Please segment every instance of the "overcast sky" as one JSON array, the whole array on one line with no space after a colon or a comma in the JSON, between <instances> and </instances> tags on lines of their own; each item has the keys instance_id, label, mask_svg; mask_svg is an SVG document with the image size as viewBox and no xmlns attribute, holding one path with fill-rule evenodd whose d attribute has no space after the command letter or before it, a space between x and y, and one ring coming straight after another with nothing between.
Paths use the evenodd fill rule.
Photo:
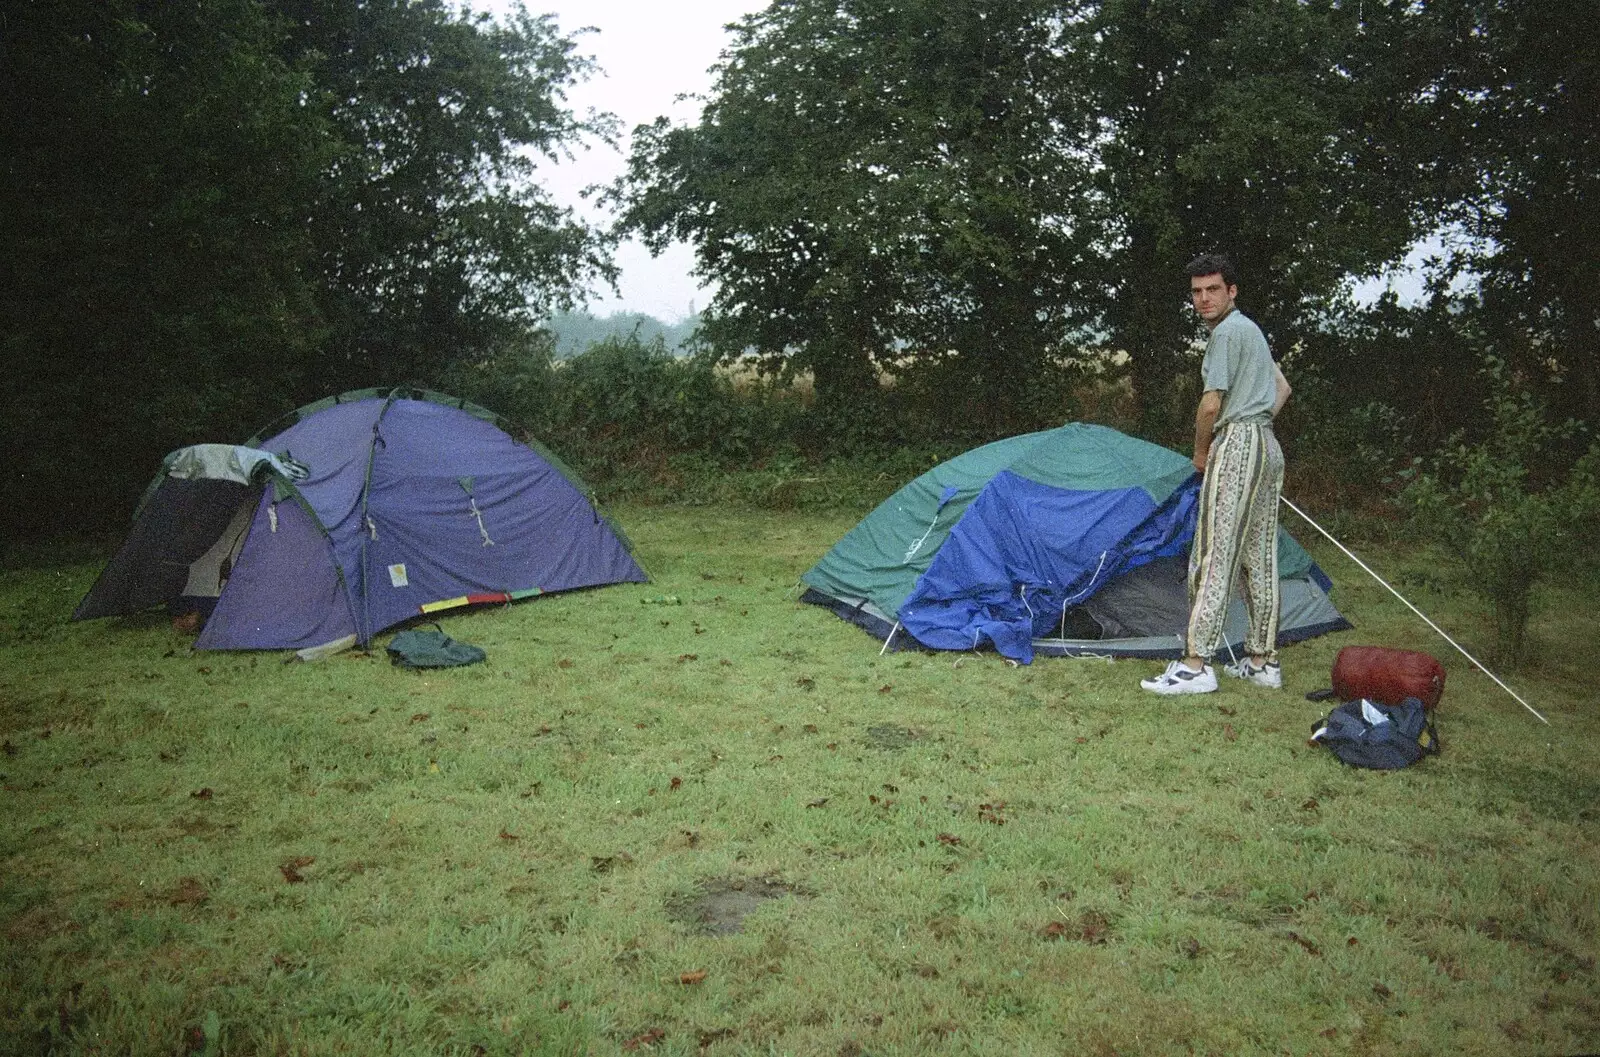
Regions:
<instances>
[{"instance_id":1,"label":"overcast sky","mask_svg":"<svg viewBox=\"0 0 1600 1057\"><path fill-rule=\"evenodd\" d=\"M611 219L580 198L583 187L611 181L623 173L630 130L665 114L681 124L698 118L698 104L674 102L680 94L705 93L712 83L708 71L730 38L723 26L766 7L763 0L528 0L526 7L533 14L553 13L563 35L591 25L597 31L580 36L580 51L595 58L600 72L568 93L569 106L580 115L592 108L618 116L622 131L617 150L596 143L567 164L541 167L542 183L557 201L578 209L593 222L607 222ZM622 271L619 297L606 290L596 290L587 309L598 316L624 310L644 312L670 323L680 320L710 299L690 275L694 258L687 246L678 245L657 259L636 242L622 245L616 259ZM470 8L501 14L512 6L511 0L465 0Z\"/></svg>"}]
</instances>

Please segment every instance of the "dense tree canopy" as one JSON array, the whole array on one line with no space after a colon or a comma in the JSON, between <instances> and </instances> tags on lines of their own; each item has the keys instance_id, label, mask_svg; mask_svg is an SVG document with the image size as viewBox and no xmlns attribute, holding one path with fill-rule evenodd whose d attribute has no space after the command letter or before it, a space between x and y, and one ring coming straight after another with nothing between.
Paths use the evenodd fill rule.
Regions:
<instances>
[{"instance_id":1,"label":"dense tree canopy","mask_svg":"<svg viewBox=\"0 0 1600 1057\"><path fill-rule=\"evenodd\" d=\"M627 206L622 224L657 245L678 237L696 244L701 274L720 283L707 334L730 350L752 347L816 373L819 393L840 400L871 385L873 360L898 356L904 347L953 352L985 366L973 376L994 383L986 409L1004 411L1008 388L1060 339L1080 276L1080 236L1066 223L1067 207L1086 177L1056 108L1066 28L1049 4L1028 0L952 5L934 0L790 0L741 22L698 126L675 129L663 121L637 131L630 173L619 191Z\"/></svg>"},{"instance_id":2,"label":"dense tree canopy","mask_svg":"<svg viewBox=\"0 0 1600 1057\"><path fill-rule=\"evenodd\" d=\"M1579 28L1593 21L1594 5L1572 0L1447 0L1437 5L1442 28L1451 36L1440 92L1448 132L1456 144L1454 207L1448 215L1481 240L1460 264L1481 276L1485 313L1506 354L1522 346L1521 359L1547 362L1566 378L1558 403L1569 415L1592 419L1600 400L1600 182L1600 52Z\"/></svg>"},{"instance_id":3,"label":"dense tree canopy","mask_svg":"<svg viewBox=\"0 0 1600 1057\"><path fill-rule=\"evenodd\" d=\"M1241 269L1240 304L1263 325L1280 356L1300 341L1348 276L1373 271L1405 252L1434 194L1436 164L1426 103L1431 71L1411 57L1422 27L1410 3L1252 0L1223 6L1204 0L1103 0L1085 10L1082 85L1102 123L1095 186L1107 223L1095 233L1105 279L1100 315L1112 346L1128 351L1153 429L1188 409L1156 406L1196 328L1186 309L1182 265L1201 251L1229 252Z\"/></svg>"},{"instance_id":4,"label":"dense tree canopy","mask_svg":"<svg viewBox=\"0 0 1600 1057\"><path fill-rule=\"evenodd\" d=\"M612 190L620 232L694 244L699 274L719 286L701 332L726 357L757 349L775 370L812 372L822 406L857 412L886 368L900 377L895 406L960 424L963 439L1027 428L1066 411L1039 378L1072 354L1127 366L1147 437L1174 442L1186 434L1196 324L1184 305L1183 262L1201 251L1230 251L1242 269L1241 301L1304 380L1296 406L1324 399L1324 418L1413 424L1426 444L1462 427L1483 401L1475 365L1489 351L1545 387L1562 414L1593 419L1600 396L1600 54L1577 33L1592 5L1569 0L777 0L737 25L697 122L637 129L627 174ZM6 355L0 433L19 482L0 529L69 529L129 504L156 458L184 442L238 438L294 404L342 388L470 376L489 393L499 372L549 373L530 331L611 273L609 242L540 191L535 165L612 131L606 119L573 115L563 93L591 67L547 16L491 21L439 0L23 0L0 14L0 347ZM1463 233L1471 242L1437 273L1427 305L1354 305L1348 281L1394 262L1422 233ZM806 416L813 438L872 415Z\"/></svg>"},{"instance_id":5,"label":"dense tree canopy","mask_svg":"<svg viewBox=\"0 0 1600 1057\"><path fill-rule=\"evenodd\" d=\"M26 501L71 489L72 502L125 508L130 490L162 453L183 443L241 437L295 403L346 387L428 379L452 362L514 336L609 272L606 241L542 194L532 176L534 161L609 130L603 120L574 118L561 93L589 68L549 19L517 14L505 25L460 13L442 0L62 0L9 5L0 23L0 89L8 117L0 126L0 340L6 349L4 447L19 455L24 502L8 504L6 528L60 528L66 507Z\"/></svg>"},{"instance_id":6,"label":"dense tree canopy","mask_svg":"<svg viewBox=\"0 0 1600 1057\"><path fill-rule=\"evenodd\" d=\"M106 3L20 5L5 16L0 82L9 120L0 124L0 243L6 246L0 292L0 339L6 348L6 448L17 453L50 453L22 471L68 475L93 469L92 438L130 440L136 428L176 437L188 421L234 417L262 404L278 370L297 371L315 346L320 327L312 290L301 272L312 244L302 218L329 157L322 120L301 104L311 81L275 52L276 32L260 5L243 0L205 5Z\"/></svg>"},{"instance_id":7,"label":"dense tree canopy","mask_svg":"<svg viewBox=\"0 0 1600 1057\"><path fill-rule=\"evenodd\" d=\"M531 325L554 308L567 308L594 279L611 273L604 242L540 189L533 172L538 156L555 157L587 134L607 132L605 123L581 120L562 106L559 91L591 69L547 17L514 15L509 25L452 16L441 0L354 4L346 0L272 0L286 27L283 47L313 80L336 145L311 209L317 288L325 319L332 325L325 368L354 383L374 377L423 377L443 360L485 349L511 327Z\"/></svg>"},{"instance_id":8,"label":"dense tree canopy","mask_svg":"<svg viewBox=\"0 0 1600 1057\"><path fill-rule=\"evenodd\" d=\"M722 284L709 331L737 348L750 343L825 374L859 368L869 354L967 356L980 391L998 401L1050 350L1088 343L1129 353L1142 394L1164 392L1195 328L1183 309L1182 263L1202 250L1229 249L1243 264L1246 301L1285 347L1307 327L1314 308L1350 275L1374 270L1409 246L1434 194L1436 163L1426 131L1434 72L1414 45L1427 24L1410 3L1252 0L1220 5L1208 0L975 0L957 5L883 0L783 0L741 24L698 125L641 129L620 195L628 204L623 225L657 241L680 237L696 244L701 274Z\"/></svg>"}]
</instances>

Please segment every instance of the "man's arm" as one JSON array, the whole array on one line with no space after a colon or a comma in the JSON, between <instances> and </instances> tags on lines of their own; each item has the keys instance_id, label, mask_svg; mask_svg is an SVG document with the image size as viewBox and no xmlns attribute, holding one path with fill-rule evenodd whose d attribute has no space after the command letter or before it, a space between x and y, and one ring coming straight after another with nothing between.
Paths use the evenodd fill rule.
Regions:
<instances>
[{"instance_id":1,"label":"man's arm","mask_svg":"<svg viewBox=\"0 0 1600 1057\"><path fill-rule=\"evenodd\" d=\"M1202 395L1197 408L1195 422L1195 438L1193 463L1198 471L1204 473L1213 436L1214 425L1222 407L1222 390L1207 390Z\"/></svg>"},{"instance_id":2,"label":"man's arm","mask_svg":"<svg viewBox=\"0 0 1600 1057\"><path fill-rule=\"evenodd\" d=\"M1272 415L1275 419L1289 398L1292 391L1290 386L1277 363L1274 362L1276 393L1272 410Z\"/></svg>"}]
</instances>

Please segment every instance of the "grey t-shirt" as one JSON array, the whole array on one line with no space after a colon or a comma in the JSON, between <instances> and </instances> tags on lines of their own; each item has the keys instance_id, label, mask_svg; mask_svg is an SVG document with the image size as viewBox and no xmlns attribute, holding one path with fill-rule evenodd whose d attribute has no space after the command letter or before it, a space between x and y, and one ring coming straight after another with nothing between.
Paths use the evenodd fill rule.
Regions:
<instances>
[{"instance_id":1,"label":"grey t-shirt","mask_svg":"<svg viewBox=\"0 0 1600 1057\"><path fill-rule=\"evenodd\" d=\"M1222 408L1215 422L1215 429L1232 422L1270 424L1277 393L1274 365L1268 345L1259 327L1235 308L1211 331L1202 363L1202 388L1207 391L1218 390L1224 393Z\"/></svg>"}]
</instances>

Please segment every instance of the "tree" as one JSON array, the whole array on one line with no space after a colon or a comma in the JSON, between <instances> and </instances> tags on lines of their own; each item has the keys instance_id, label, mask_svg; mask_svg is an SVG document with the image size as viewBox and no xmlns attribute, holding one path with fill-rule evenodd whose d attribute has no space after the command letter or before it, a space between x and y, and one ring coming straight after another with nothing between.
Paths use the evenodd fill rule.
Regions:
<instances>
[{"instance_id":1,"label":"tree","mask_svg":"<svg viewBox=\"0 0 1600 1057\"><path fill-rule=\"evenodd\" d=\"M610 129L604 117L574 118L561 93L589 67L551 21L517 12L506 25L458 13L439 0L63 0L9 6L0 24L0 82L9 121L0 122L0 338L6 355L4 440L22 493L4 513L7 532L79 530L127 507L159 456L179 444L240 438L296 403L347 387L432 379L452 362L509 342L610 269L607 240L549 201L533 181L533 160Z\"/></svg>"},{"instance_id":2,"label":"tree","mask_svg":"<svg viewBox=\"0 0 1600 1057\"><path fill-rule=\"evenodd\" d=\"M1484 312L1498 321L1507 348L1520 346L1523 361L1557 363L1567 382L1553 393L1561 412L1591 420L1600 398L1600 219L1593 204L1600 199L1600 53L1578 28L1594 16L1592 5L1561 0L1450 0L1431 6L1446 51L1436 105L1442 130L1455 141L1453 207L1445 216L1479 240L1455 265L1480 277Z\"/></svg>"},{"instance_id":3,"label":"tree","mask_svg":"<svg viewBox=\"0 0 1600 1057\"><path fill-rule=\"evenodd\" d=\"M8 7L0 40L0 91L9 116L0 128L0 337L5 353L3 438L18 489L2 516L5 530L80 531L107 507L125 507L159 454L201 430L226 426L236 430L274 404L273 390L297 378L319 335L314 299L301 271L310 251L302 220L325 161L319 121L301 105L311 82L275 53L276 29L257 4L244 0L197 3L32 3Z\"/></svg>"},{"instance_id":4,"label":"tree","mask_svg":"<svg viewBox=\"0 0 1600 1057\"><path fill-rule=\"evenodd\" d=\"M569 308L594 280L614 278L607 240L550 200L537 183L535 162L567 153L586 136L609 137L612 122L602 114L580 119L563 105L564 89L593 70L572 38L560 35L551 16L531 17L520 5L503 25L482 16L459 15L442 0L269 0L286 27L284 55L315 77L317 104L334 136L334 155L309 210L319 301L329 328L324 376L348 384L370 384L375 379L424 378L457 358L479 354L512 331L530 326L556 308Z\"/></svg>"},{"instance_id":5,"label":"tree","mask_svg":"<svg viewBox=\"0 0 1600 1057\"><path fill-rule=\"evenodd\" d=\"M1106 282L1099 314L1110 345L1130 354L1149 431L1183 435L1187 407L1162 406L1196 326L1182 308L1184 262L1203 251L1227 251L1241 268L1241 306L1260 321L1280 356L1301 341L1313 327L1322 303L1338 295L1346 276L1368 272L1401 255L1413 239L1433 189L1435 135L1428 134L1428 88L1434 76L1426 50L1416 47L1425 30L1409 3L1252 0L1221 4L1206 0L1101 0L1082 21L1083 88L1104 129L1097 146L1096 192L1106 218L1098 267Z\"/></svg>"},{"instance_id":6,"label":"tree","mask_svg":"<svg viewBox=\"0 0 1600 1057\"><path fill-rule=\"evenodd\" d=\"M958 4L889 0L786 0L741 23L698 125L641 128L619 199L626 205L622 226L657 245L674 238L695 243L701 274L722 284L707 329L734 347L753 344L816 370L820 389L868 385L871 358L902 350L972 357L974 392L991 411L1014 397L1049 352L1074 339L1129 353L1152 433L1167 432L1187 413L1163 401L1196 330L1183 305L1182 264L1201 250L1230 250L1243 266L1246 302L1284 350L1309 330L1309 308L1337 293L1346 277L1394 259L1410 244L1432 183L1422 123L1431 71L1407 46L1425 26L1408 2L1323 0L977 0Z\"/></svg>"},{"instance_id":7,"label":"tree","mask_svg":"<svg viewBox=\"0 0 1600 1057\"><path fill-rule=\"evenodd\" d=\"M706 336L731 356L753 345L776 363L814 372L820 401L844 405L876 387L875 361L956 354L974 364L970 376L989 396L980 405L996 424L1005 420L1018 388L1065 332L1081 249L1066 207L1085 177L1058 107L1064 24L1052 4L1026 0L994 0L956 5L928 0L784 0L739 24L698 124L675 129L663 120L637 130L628 174L613 194L624 206L620 230L640 233L655 248L677 238L695 244L698 274L720 285L706 316Z\"/></svg>"}]
</instances>

